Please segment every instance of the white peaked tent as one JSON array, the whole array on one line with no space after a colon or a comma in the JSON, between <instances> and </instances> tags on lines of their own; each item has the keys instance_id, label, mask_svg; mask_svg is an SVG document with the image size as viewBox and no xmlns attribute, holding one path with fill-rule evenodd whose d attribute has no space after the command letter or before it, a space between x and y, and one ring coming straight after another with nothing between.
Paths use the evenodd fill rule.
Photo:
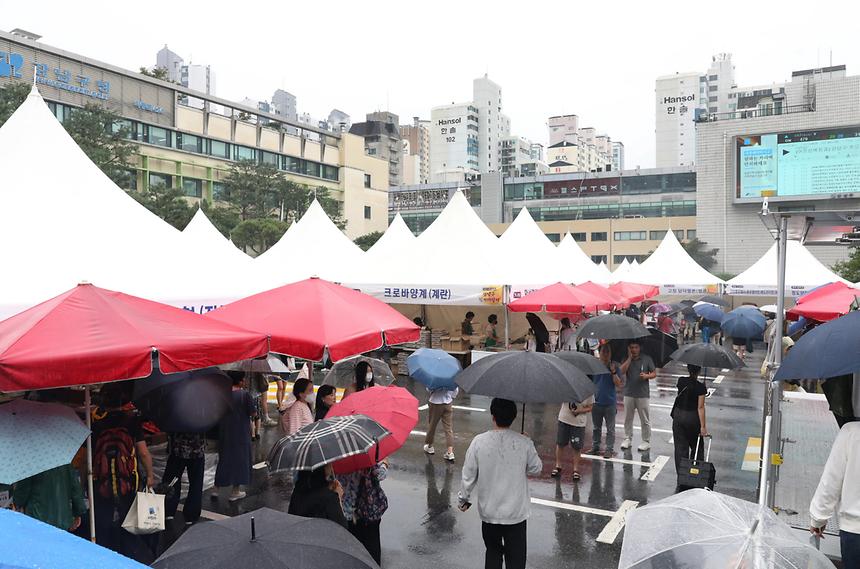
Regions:
<instances>
[{"instance_id":1,"label":"white peaked tent","mask_svg":"<svg viewBox=\"0 0 860 569\"><path fill-rule=\"evenodd\" d=\"M599 269L602 276L602 280L595 282L608 283L613 282L613 276L612 271L610 271L605 262L601 261L598 265L598 269Z\"/></svg>"},{"instance_id":2,"label":"white peaked tent","mask_svg":"<svg viewBox=\"0 0 860 569\"><path fill-rule=\"evenodd\" d=\"M636 278L640 265L638 260L634 259L629 265L624 276L627 282L637 282Z\"/></svg>"},{"instance_id":3,"label":"white peaked tent","mask_svg":"<svg viewBox=\"0 0 860 569\"><path fill-rule=\"evenodd\" d=\"M154 215L119 188L90 160L65 131L34 87L27 99L0 129L0 167L4 173L0 189L0 261L4 269L4 277L0 282L0 317L5 317L34 305L86 281L107 288L200 311L232 299L228 285L213 278L186 245L179 231Z\"/></svg>"},{"instance_id":4,"label":"white peaked tent","mask_svg":"<svg viewBox=\"0 0 860 569\"><path fill-rule=\"evenodd\" d=\"M821 263L815 256L798 241L787 240L785 291L786 296L798 297L819 286L838 281L850 284ZM776 242L766 253L748 269L727 282L727 293L732 294L755 296L776 296L778 288L777 278L778 256Z\"/></svg>"},{"instance_id":5,"label":"white peaked tent","mask_svg":"<svg viewBox=\"0 0 860 569\"><path fill-rule=\"evenodd\" d=\"M362 261L364 252L347 237L329 218L317 200L313 200L305 214L289 228L279 241L253 261L259 269L272 277L279 285L298 281L314 276L336 282L343 282Z\"/></svg>"},{"instance_id":6,"label":"white peaked tent","mask_svg":"<svg viewBox=\"0 0 860 569\"><path fill-rule=\"evenodd\" d=\"M522 208L515 219L498 240L498 245L507 262L500 266L501 272L501 283L510 285L515 289L523 285L545 286L562 280L561 271L562 267L558 260L557 249L536 224L526 208Z\"/></svg>"},{"instance_id":7,"label":"white peaked tent","mask_svg":"<svg viewBox=\"0 0 860 569\"><path fill-rule=\"evenodd\" d=\"M606 273L595 264L578 245L570 233L566 233L556 249L556 261L561 272L559 277L553 282L562 282L574 284L579 284L588 281L604 284L608 284L610 280Z\"/></svg>"},{"instance_id":8,"label":"white peaked tent","mask_svg":"<svg viewBox=\"0 0 860 569\"><path fill-rule=\"evenodd\" d=\"M416 237L406 224L401 215L397 213L385 232L377 241L374 245L370 247L366 253L367 260L372 262L397 261L399 255L408 255L415 246Z\"/></svg>"},{"instance_id":9,"label":"white peaked tent","mask_svg":"<svg viewBox=\"0 0 860 569\"><path fill-rule=\"evenodd\" d=\"M626 256L612 274L612 283L618 282L627 281L630 270L630 264Z\"/></svg>"},{"instance_id":10,"label":"white peaked tent","mask_svg":"<svg viewBox=\"0 0 860 569\"><path fill-rule=\"evenodd\" d=\"M722 280L708 272L695 262L683 248L677 239L673 231L668 231L656 250L636 269L635 274L631 270L626 280L643 284L659 285L662 294L691 294L712 291Z\"/></svg>"},{"instance_id":11,"label":"white peaked tent","mask_svg":"<svg viewBox=\"0 0 860 569\"><path fill-rule=\"evenodd\" d=\"M192 219L181 233L183 237L198 254L206 257L207 261L211 261L213 265L225 270L249 270L252 264L252 258L238 248L213 225L202 209L198 209Z\"/></svg>"}]
</instances>

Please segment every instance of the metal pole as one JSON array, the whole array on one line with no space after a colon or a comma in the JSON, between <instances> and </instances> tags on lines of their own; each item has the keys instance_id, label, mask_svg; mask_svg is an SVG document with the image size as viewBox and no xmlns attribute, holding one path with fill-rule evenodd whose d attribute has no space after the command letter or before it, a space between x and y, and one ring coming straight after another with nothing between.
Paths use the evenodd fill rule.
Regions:
<instances>
[{"instance_id":1,"label":"metal pole","mask_svg":"<svg viewBox=\"0 0 860 569\"><path fill-rule=\"evenodd\" d=\"M767 477L769 461L768 450L762 445L762 461L760 470L759 493L758 502L760 506L765 506L768 494L767 489ZM764 422L764 440L769 440L771 429L771 417L766 415Z\"/></svg>"},{"instance_id":2,"label":"metal pole","mask_svg":"<svg viewBox=\"0 0 860 569\"><path fill-rule=\"evenodd\" d=\"M765 492L765 505L772 508L775 502L775 485L778 475L778 465L772 464L772 456L780 452L781 428L780 400L781 396L781 383L772 381L773 377L781 363L783 350L782 345L784 321L785 274L786 270L787 240L787 230L788 216L780 216L778 229L777 310L775 325L773 363L768 378L769 413L771 420L771 427L762 446L766 461L763 467L768 472L763 477L764 484L759 492Z\"/></svg>"},{"instance_id":3,"label":"metal pole","mask_svg":"<svg viewBox=\"0 0 860 569\"><path fill-rule=\"evenodd\" d=\"M94 503L94 489L92 457L93 457L92 442L92 434L91 430L92 426L91 393L90 386L86 385L85 391L86 426L89 432L86 442L87 472L88 501L89 503L89 515L90 539L94 544L96 541Z\"/></svg>"},{"instance_id":4,"label":"metal pole","mask_svg":"<svg viewBox=\"0 0 860 569\"><path fill-rule=\"evenodd\" d=\"M505 338L505 350L508 350L510 347L510 327L508 309L509 297L510 289L510 285L505 285L503 289L503 298Z\"/></svg>"}]
</instances>

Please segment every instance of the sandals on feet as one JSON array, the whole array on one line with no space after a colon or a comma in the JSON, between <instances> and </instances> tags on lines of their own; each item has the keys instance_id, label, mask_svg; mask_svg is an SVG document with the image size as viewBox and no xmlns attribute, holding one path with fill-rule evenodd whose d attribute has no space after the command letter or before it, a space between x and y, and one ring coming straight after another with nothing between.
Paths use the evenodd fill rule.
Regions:
<instances>
[{"instance_id":1,"label":"sandals on feet","mask_svg":"<svg viewBox=\"0 0 860 569\"><path fill-rule=\"evenodd\" d=\"M575 481L579 481L581 478L580 472L574 471L572 477L573 480Z\"/></svg>"},{"instance_id":2,"label":"sandals on feet","mask_svg":"<svg viewBox=\"0 0 860 569\"><path fill-rule=\"evenodd\" d=\"M551 477L555 478L559 477L563 469L559 466L555 466L557 467L554 467L550 474Z\"/></svg>"}]
</instances>

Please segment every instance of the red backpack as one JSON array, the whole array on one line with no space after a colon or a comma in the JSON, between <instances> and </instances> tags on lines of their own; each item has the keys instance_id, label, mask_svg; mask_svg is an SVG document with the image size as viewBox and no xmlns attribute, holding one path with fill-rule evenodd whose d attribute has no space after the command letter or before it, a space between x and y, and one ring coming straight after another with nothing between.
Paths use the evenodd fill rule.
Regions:
<instances>
[{"instance_id":1,"label":"red backpack","mask_svg":"<svg viewBox=\"0 0 860 569\"><path fill-rule=\"evenodd\" d=\"M111 498L115 499L132 494L138 490L139 478L135 443L126 428L119 427L102 431L97 438L94 453L93 462L94 476L96 480L98 493L104 498Z\"/></svg>"}]
</instances>

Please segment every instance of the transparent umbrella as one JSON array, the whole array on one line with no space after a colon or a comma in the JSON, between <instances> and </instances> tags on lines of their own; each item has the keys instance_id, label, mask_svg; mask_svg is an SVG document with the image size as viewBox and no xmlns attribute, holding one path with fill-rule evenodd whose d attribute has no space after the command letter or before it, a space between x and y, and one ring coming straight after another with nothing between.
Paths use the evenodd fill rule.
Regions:
<instances>
[{"instance_id":1,"label":"transparent umbrella","mask_svg":"<svg viewBox=\"0 0 860 569\"><path fill-rule=\"evenodd\" d=\"M819 551L795 537L788 526L769 509L750 502L707 490L695 489L677 494L635 510L628 515L618 569L668 569L673 568L722 569L833 569L832 563Z\"/></svg>"}]
</instances>

